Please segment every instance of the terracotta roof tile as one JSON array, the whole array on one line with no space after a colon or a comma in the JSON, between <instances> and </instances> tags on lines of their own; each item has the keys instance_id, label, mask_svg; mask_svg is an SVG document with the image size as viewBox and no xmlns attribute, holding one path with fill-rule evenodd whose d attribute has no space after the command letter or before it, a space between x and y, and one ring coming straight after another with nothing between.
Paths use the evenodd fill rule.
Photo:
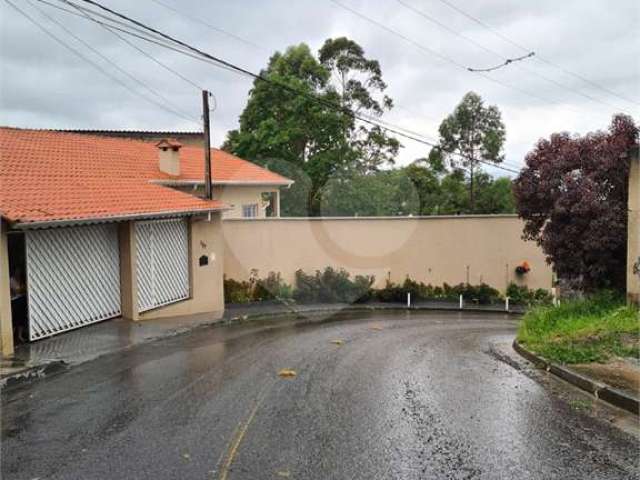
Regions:
<instances>
[{"instance_id":1,"label":"terracotta roof tile","mask_svg":"<svg viewBox=\"0 0 640 480\"><path fill-rule=\"evenodd\" d=\"M204 172L202 148L183 146L180 151L181 173L180 177L171 177L159 171L158 148L151 143L126 139L47 131L0 128L0 214L11 221L24 222L38 222L64 220L99 219L132 215L177 213L181 212L218 210L225 207L221 202L204 200L168 187L155 184L153 181L171 179L175 180L202 181ZM212 156L214 182L266 183L285 184L291 183L283 177L220 150L214 150Z\"/></svg>"}]
</instances>

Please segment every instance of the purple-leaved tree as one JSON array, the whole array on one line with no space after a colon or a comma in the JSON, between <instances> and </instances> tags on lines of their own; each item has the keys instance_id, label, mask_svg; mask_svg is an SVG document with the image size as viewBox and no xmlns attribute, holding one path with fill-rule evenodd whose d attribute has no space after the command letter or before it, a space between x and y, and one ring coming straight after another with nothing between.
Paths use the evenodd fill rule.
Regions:
<instances>
[{"instance_id":1,"label":"purple-leaved tree","mask_svg":"<svg viewBox=\"0 0 640 480\"><path fill-rule=\"evenodd\" d=\"M549 139L541 139L526 157L526 166L513 184L519 217L525 221L523 238L538 241L559 278L585 291L606 288L625 289L628 181L631 149L638 143L638 129L631 117L619 114L614 116L608 132L599 131L579 137L564 133L553 134Z\"/></svg>"}]
</instances>

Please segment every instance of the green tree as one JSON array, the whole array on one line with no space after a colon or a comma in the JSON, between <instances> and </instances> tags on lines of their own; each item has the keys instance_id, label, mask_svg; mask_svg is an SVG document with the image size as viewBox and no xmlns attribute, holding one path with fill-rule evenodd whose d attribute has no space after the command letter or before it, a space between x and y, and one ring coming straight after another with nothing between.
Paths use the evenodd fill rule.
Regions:
<instances>
[{"instance_id":1,"label":"green tree","mask_svg":"<svg viewBox=\"0 0 640 480\"><path fill-rule=\"evenodd\" d=\"M418 210L418 214L423 215L437 214L439 199L441 194L440 179L441 171L433 168L428 159L421 158L416 160L405 168L405 171L412 183L416 191L419 201Z\"/></svg>"},{"instance_id":2,"label":"green tree","mask_svg":"<svg viewBox=\"0 0 640 480\"><path fill-rule=\"evenodd\" d=\"M365 58L362 50L355 42L343 38L327 41L319 53L321 60L317 60L305 44L290 47L283 53L277 52L272 56L266 69L261 72L268 82L258 79L254 83L246 106L240 117L240 129L229 132L223 148L286 175L292 176L297 183L283 195L283 213L295 210L296 214L320 215L324 187L331 178L340 178L352 171L365 173L375 170L384 163L392 161L399 147L397 140L388 138L383 131L374 129L368 131L357 126L352 112L365 112L370 115L378 116L392 105L388 97L377 98L386 87L381 78L380 68L377 62ZM305 212L301 212L301 196L306 196ZM296 199L296 206L288 205L288 199Z\"/></svg>"},{"instance_id":3,"label":"green tree","mask_svg":"<svg viewBox=\"0 0 640 480\"><path fill-rule=\"evenodd\" d=\"M476 209L477 213L490 214L500 214L515 213L515 199L513 193L513 184L511 179L507 177L493 178L484 172L480 172L477 177L477 182Z\"/></svg>"},{"instance_id":4,"label":"green tree","mask_svg":"<svg viewBox=\"0 0 640 480\"><path fill-rule=\"evenodd\" d=\"M485 106L480 96L473 92L468 92L456 107L453 113L442 122L439 128L441 150L449 159L452 165L462 165L469 173L469 208L471 212L475 212L476 201L474 187L475 173L481 161L489 161L495 163L503 162L502 148L505 140L505 127L502 121L500 112L496 106ZM456 153L462 160L456 159Z\"/></svg>"},{"instance_id":5,"label":"green tree","mask_svg":"<svg viewBox=\"0 0 640 480\"><path fill-rule=\"evenodd\" d=\"M364 114L378 118L393 107L392 99L383 93L387 86L383 79L380 65L377 60L367 58L361 46L346 37L332 39L327 39L319 51L319 61L330 73L330 85L338 93L342 107L356 114ZM400 145L397 139L390 137L380 127L368 125L356 125L354 118L345 134L352 148L358 153L359 160L356 166L361 172L376 171L382 164L393 163Z\"/></svg>"},{"instance_id":6,"label":"green tree","mask_svg":"<svg viewBox=\"0 0 640 480\"><path fill-rule=\"evenodd\" d=\"M364 174L355 174L347 178L333 179L324 188L322 215L327 216L390 216L419 214L419 200L410 179L402 169L394 169Z\"/></svg>"}]
</instances>

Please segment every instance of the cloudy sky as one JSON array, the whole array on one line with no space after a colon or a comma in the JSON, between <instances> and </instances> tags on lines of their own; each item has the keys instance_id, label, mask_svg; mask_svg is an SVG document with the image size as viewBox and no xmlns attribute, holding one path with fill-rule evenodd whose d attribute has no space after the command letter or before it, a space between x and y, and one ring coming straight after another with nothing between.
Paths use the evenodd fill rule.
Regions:
<instances>
[{"instance_id":1,"label":"cloudy sky","mask_svg":"<svg viewBox=\"0 0 640 480\"><path fill-rule=\"evenodd\" d=\"M259 72L273 52L305 41L315 52L328 37L346 36L360 43L369 57L379 60L395 107L384 120L436 140L438 125L467 91L473 90L502 111L507 130L506 163L521 166L524 155L538 139L560 130L582 133L607 127L613 113L623 111L640 118L640 3L636 0L542 0L531 2L487 0L471 2L456 0L295 0L248 0L229 2L214 0L101 0L102 3L246 69ZM210 89L218 100L213 117L213 143L219 145L229 129L235 128L251 87L251 79L135 39L129 40L184 77L169 72L102 27L33 0L10 0L40 25L99 66L101 71L57 42L4 1L0 0L1 35L1 124L18 127L158 130L199 129L200 94L195 85ZM489 67L530 51L537 56L487 74L469 73L464 67ZM426 146L400 139L404 145L398 161L403 164L427 153ZM56 5L64 5L60 0L46 0Z\"/></svg>"}]
</instances>

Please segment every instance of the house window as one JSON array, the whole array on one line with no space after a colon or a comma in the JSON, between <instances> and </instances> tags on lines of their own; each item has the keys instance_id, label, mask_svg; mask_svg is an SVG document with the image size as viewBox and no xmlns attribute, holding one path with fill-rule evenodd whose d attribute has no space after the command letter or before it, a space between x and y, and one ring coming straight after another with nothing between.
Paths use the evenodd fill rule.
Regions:
<instances>
[{"instance_id":1,"label":"house window","mask_svg":"<svg viewBox=\"0 0 640 480\"><path fill-rule=\"evenodd\" d=\"M243 216L243 217L248 218L254 218L258 216L258 204L248 204L242 206Z\"/></svg>"}]
</instances>

